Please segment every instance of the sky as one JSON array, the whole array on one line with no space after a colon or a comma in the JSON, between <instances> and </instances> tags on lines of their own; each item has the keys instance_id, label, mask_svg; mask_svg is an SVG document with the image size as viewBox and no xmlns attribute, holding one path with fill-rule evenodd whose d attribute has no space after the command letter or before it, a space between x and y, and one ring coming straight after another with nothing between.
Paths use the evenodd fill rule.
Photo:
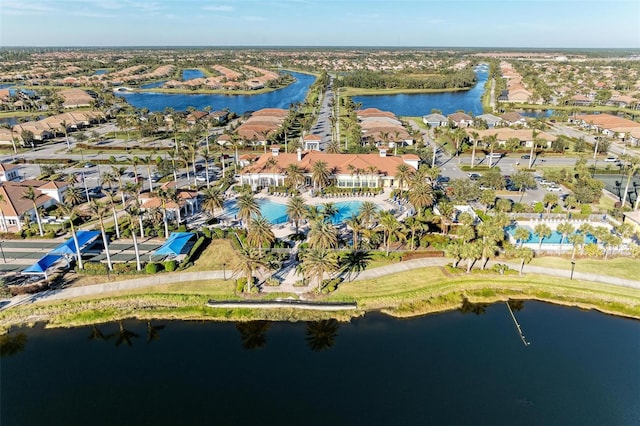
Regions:
<instances>
[{"instance_id":1,"label":"sky","mask_svg":"<svg viewBox=\"0 0 640 426\"><path fill-rule=\"evenodd\" d=\"M640 48L640 0L414 0L98 0L0 0L0 46L322 46L491 47L587 48Z\"/></svg>"}]
</instances>

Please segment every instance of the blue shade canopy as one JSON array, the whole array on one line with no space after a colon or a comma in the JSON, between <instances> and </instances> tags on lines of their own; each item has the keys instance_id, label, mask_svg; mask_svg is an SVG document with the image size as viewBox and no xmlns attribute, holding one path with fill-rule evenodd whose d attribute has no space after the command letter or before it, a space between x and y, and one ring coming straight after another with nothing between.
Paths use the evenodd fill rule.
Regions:
<instances>
[{"instance_id":1,"label":"blue shade canopy","mask_svg":"<svg viewBox=\"0 0 640 426\"><path fill-rule=\"evenodd\" d=\"M152 254L155 256L176 256L188 253L193 245L192 240L195 234L187 232L175 232L170 235L168 240Z\"/></svg>"},{"instance_id":2,"label":"blue shade canopy","mask_svg":"<svg viewBox=\"0 0 640 426\"><path fill-rule=\"evenodd\" d=\"M48 254L63 255L76 255L76 248L75 243L73 238L70 239L56 247ZM78 244L81 249L88 243L97 237L101 233L98 231L77 231L76 236L78 240Z\"/></svg>"},{"instance_id":3,"label":"blue shade canopy","mask_svg":"<svg viewBox=\"0 0 640 426\"><path fill-rule=\"evenodd\" d=\"M27 268L22 271L22 273L30 274L46 274L47 269L48 269L58 261L63 255L59 255L47 254L39 260L34 264Z\"/></svg>"}]
</instances>

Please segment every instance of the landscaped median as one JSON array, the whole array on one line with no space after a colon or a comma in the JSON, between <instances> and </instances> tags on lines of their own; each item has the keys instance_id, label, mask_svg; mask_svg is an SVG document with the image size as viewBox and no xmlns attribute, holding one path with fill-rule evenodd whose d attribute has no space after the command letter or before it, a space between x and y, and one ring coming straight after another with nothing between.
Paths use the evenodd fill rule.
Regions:
<instances>
[{"instance_id":1,"label":"landscaped median","mask_svg":"<svg viewBox=\"0 0 640 426\"><path fill-rule=\"evenodd\" d=\"M488 271L464 274L447 267L430 267L417 269L373 279L343 283L335 293L314 300L329 302L356 302L359 309L346 311L317 311L298 309L212 308L206 305L211 300L245 300L234 293L235 280L212 280L177 283L117 292L89 298L79 298L60 301L28 304L0 312L0 327L5 328L43 321L54 327L80 326L129 318L148 319L237 321L262 320L287 321L312 321L330 318L346 321L372 310L379 310L394 316L406 317L458 309L465 299L473 303L488 303L510 299L532 299L587 309L596 309L606 313L640 319L640 290L620 286L532 274L521 276L509 273L504 275ZM289 294L271 293L258 298L262 300L272 300L289 297Z\"/></svg>"}]
</instances>

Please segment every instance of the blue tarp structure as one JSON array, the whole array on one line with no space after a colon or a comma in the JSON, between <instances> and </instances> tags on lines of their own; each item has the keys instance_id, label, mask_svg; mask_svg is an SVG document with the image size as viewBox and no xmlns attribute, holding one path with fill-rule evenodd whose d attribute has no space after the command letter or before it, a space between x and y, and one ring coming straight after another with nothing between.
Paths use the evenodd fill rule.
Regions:
<instances>
[{"instance_id":1,"label":"blue tarp structure","mask_svg":"<svg viewBox=\"0 0 640 426\"><path fill-rule=\"evenodd\" d=\"M152 254L149 258L153 257L157 258L162 257L175 257L189 252L195 242L193 241L195 234L188 232L172 232L167 241Z\"/></svg>"},{"instance_id":2,"label":"blue tarp structure","mask_svg":"<svg viewBox=\"0 0 640 426\"><path fill-rule=\"evenodd\" d=\"M59 260L64 256L60 255L47 254L39 260L34 264L27 268L22 271L23 274L43 274L47 278L47 270Z\"/></svg>"},{"instance_id":3,"label":"blue tarp structure","mask_svg":"<svg viewBox=\"0 0 640 426\"><path fill-rule=\"evenodd\" d=\"M53 249L49 254L64 255L76 255L76 248L75 243L73 237ZM97 237L101 233L98 231L77 231L76 236L78 240L78 244L81 249L88 243Z\"/></svg>"}]
</instances>

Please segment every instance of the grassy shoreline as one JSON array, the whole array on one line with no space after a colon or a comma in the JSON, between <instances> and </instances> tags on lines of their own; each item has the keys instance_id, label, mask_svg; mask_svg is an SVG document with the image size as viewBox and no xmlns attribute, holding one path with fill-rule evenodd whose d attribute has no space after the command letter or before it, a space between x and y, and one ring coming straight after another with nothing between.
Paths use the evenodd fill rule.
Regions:
<instances>
[{"instance_id":1,"label":"grassy shoreline","mask_svg":"<svg viewBox=\"0 0 640 426\"><path fill-rule=\"evenodd\" d=\"M408 94L421 94L436 93L457 92L470 90L472 88L462 88L440 89L405 89L401 88L393 89L368 89L364 88L342 87L340 91L341 96L356 96L379 95Z\"/></svg>"},{"instance_id":2,"label":"grassy shoreline","mask_svg":"<svg viewBox=\"0 0 640 426\"><path fill-rule=\"evenodd\" d=\"M446 268L433 267L419 269L375 279L343 283L335 293L317 298L324 301L356 301L359 309L353 311L331 312L288 309L217 309L206 307L206 302L211 299L219 300L242 299L234 293L235 282L218 280L177 283L106 294L96 297L24 305L0 312L0 334L14 327L46 322L46 327L68 327L83 326L133 318L143 320L157 319L174 320L248 321L253 320L288 321L311 321L332 318L345 322L375 310L396 317L405 318L459 309L464 298L473 303L493 303L510 299L535 300L583 309L594 309L607 314L640 319L640 290L585 281L556 278L550 284L548 276L529 274L521 276L511 274L501 275L492 273L452 274ZM283 298L283 294L269 294L259 298Z\"/></svg>"}]
</instances>

